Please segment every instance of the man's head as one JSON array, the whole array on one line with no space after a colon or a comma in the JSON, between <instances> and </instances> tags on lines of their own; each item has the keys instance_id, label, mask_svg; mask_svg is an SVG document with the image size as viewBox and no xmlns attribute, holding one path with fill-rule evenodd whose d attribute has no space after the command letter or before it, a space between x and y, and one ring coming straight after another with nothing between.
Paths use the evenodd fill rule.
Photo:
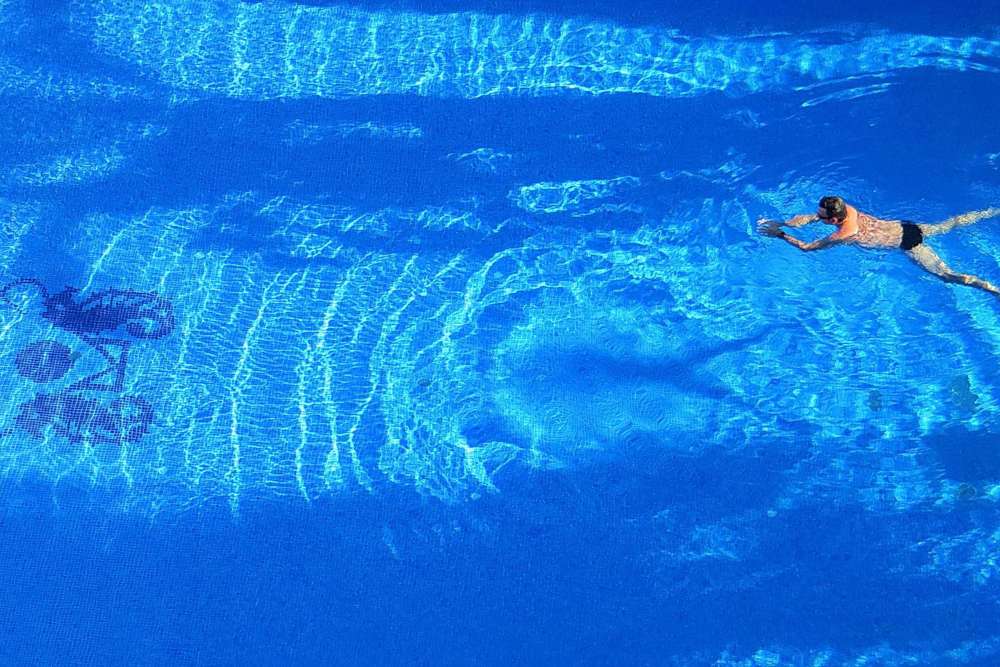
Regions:
<instances>
[{"instance_id":1,"label":"man's head","mask_svg":"<svg viewBox=\"0 0 1000 667\"><path fill-rule=\"evenodd\" d=\"M840 196L824 196L819 202L817 216L824 222L831 224L840 224L847 218L847 209L845 201Z\"/></svg>"}]
</instances>

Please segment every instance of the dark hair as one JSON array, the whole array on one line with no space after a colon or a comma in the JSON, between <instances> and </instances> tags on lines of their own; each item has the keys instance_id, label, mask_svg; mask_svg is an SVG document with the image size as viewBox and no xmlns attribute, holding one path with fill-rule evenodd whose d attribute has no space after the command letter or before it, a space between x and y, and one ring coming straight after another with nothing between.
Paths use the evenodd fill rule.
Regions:
<instances>
[{"instance_id":1,"label":"dark hair","mask_svg":"<svg viewBox=\"0 0 1000 667\"><path fill-rule=\"evenodd\" d=\"M846 203L840 196L824 196L819 202L819 208L825 209L831 218L839 220L845 219L847 215Z\"/></svg>"}]
</instances>

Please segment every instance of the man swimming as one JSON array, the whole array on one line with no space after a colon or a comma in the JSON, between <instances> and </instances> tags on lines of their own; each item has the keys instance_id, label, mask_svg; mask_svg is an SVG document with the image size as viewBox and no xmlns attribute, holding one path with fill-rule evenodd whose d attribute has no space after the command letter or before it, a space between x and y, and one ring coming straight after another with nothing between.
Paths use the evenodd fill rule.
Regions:
<instances>
[{"instance_id":1,"label":"man swimming","mask_svg":"<svg viewBox=\"0 0 1000 667\"><path fill-rule=\"evenodd\" d=\"M825 196L820 200L816 215L798 215L784 222L762 219L758 221L758 231L765 236L780 238L803 251L818 250L840 244L855 244L865 248L899 248L924 269L947 282L969 285L1000 296L1000 289L988 282L972 275L955 272L923 241L927 237L945 233L955 228L971 224L980 220L1000 215L1000 208L993 208L961 214L936 224L915 223L903 220L883 220L859 211L837 196ZM818 220L839 228L827 237L808 243L793 237L781 230L780 226L799 227Z\"/></svg>"}]
</instances>

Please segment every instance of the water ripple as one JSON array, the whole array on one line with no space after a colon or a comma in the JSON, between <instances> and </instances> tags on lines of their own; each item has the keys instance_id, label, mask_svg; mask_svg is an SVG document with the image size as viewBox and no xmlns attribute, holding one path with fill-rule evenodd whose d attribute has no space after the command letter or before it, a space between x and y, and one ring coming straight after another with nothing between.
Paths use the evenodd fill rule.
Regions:
<instances>
[{"instance_id":1,"label":"water ripple","mask_svg":"<svg viewBox=\"0 0 1000 667\"><path fill-rule=\"evenodd\" d=\"M664 97L684 97L720 91L735 95L792 88L814 82L923 67L960 71L998 71L999 41L976 37L963 38L893 33L842 35L835 44L811 36L763 35L750 38L720 37L688 37L669 30L629 28L607 23L535 15L427 14L400 12L368 12L346 7L313 7L276 3L225 3L201 0L180 5L100 0L82 7L75 20L100 51L126 60L174 87L239 98L266 99L314 97L345 98L365 95L398 94L471 98L502 95L535 96L560 93L601 94L634 93Z\"/></svg>"}]
</instances>

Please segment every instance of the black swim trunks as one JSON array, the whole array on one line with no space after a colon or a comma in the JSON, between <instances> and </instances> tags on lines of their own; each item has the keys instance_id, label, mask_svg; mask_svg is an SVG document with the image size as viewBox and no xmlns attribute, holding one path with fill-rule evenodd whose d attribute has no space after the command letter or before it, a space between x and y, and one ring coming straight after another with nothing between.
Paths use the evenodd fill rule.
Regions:
<instances>
[{"instance_id":1,"label":"black swim trunks","mask_svg":"<svg viewBox=\"0 0 1000 667\"><path fill-rule=\"evenodd\" d=\"M910 250L923 242L923 234L918 225L909 221L901 221L902 231L902 239L899 247L904 250Z\"/></svg>"}]
</instances>

